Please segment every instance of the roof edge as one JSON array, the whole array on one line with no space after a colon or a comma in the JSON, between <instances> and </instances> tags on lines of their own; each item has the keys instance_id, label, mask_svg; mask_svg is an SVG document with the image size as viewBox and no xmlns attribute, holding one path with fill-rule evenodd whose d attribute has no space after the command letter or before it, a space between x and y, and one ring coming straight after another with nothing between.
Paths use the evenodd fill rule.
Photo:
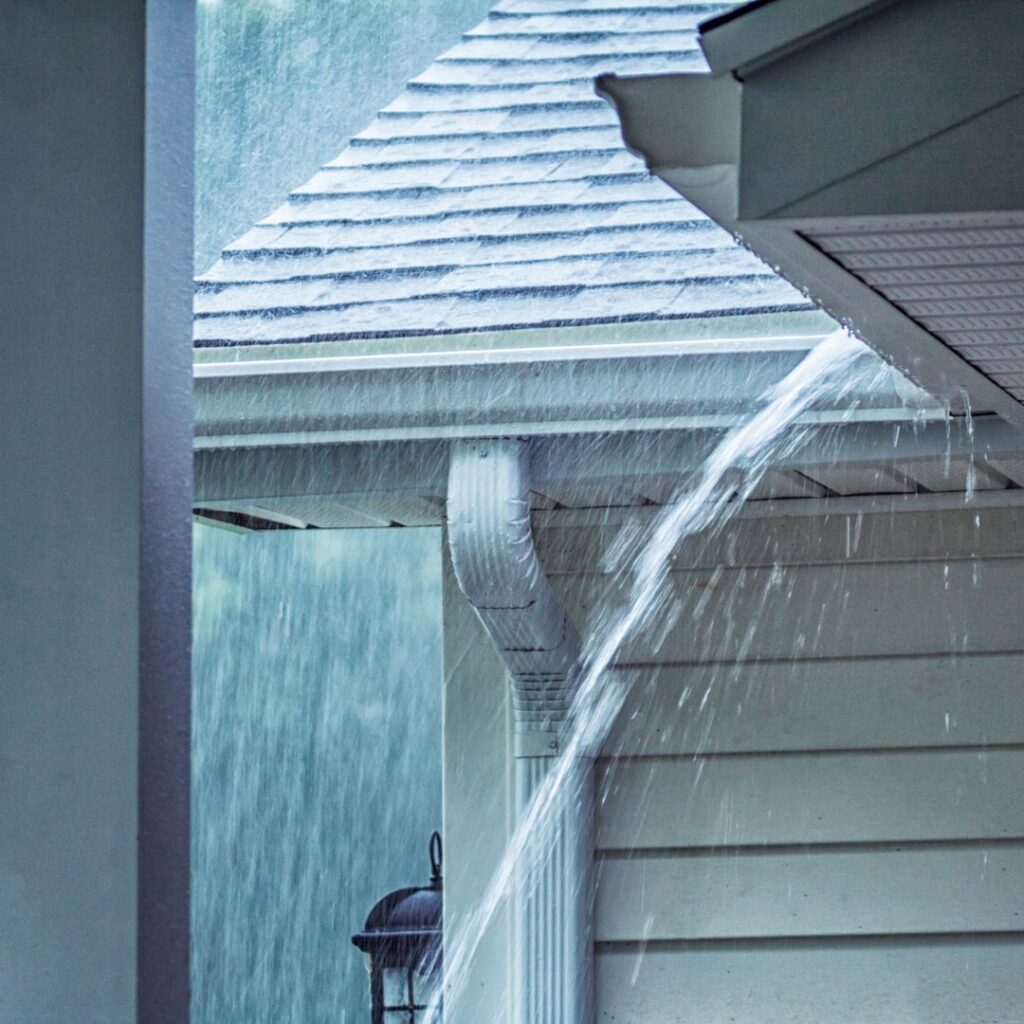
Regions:
<instances>
[{"instance_id":1,"label":"roof edge","mask_svg":"<svg viewBox=\"0 0 1024 1024\"><path fill-rule=\"evenodd\" d=\"M819 310L810 310L696 317L644 322L640 321L584 326L470 332L356 341L328 342L303 342L224 347L195 347L192 354L197 375L203 375L207 365L291 362L302 360L347 359L367 361L384 360L389 364L501 361L504 353L513 361L527 353L562 351L561 358L583 357L584 351L648 343L720 341L725 337L738 341L796 336L815 337L834 328L834 321Z\"/></svg>"},{"instance_id":2,"label":"roof edge","mask_svg":"<svg viewBox=\"0 0 1024 1024\"><path fill-rule=\"evenodd\" d=\"M698 40L713 74L720 75L736 71L741 79L744 69L771 61L882 7L899 0L814 0L813 4L805 0L754 0L747 4L700 23Z\"/></svg>"}]
</instances>

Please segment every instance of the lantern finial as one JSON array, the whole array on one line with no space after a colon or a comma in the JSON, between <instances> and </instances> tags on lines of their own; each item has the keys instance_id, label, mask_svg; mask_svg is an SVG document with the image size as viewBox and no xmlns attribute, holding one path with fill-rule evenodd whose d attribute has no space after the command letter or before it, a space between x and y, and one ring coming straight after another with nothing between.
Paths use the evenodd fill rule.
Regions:
<instances>
[{"instance_id":1,"label":"lantern finial","mask_svg":"<svg viewBox=\"0 0 1024 1024\"><path fill-rule=\"evenodd\" d=\"M443 886L442 867L443 859L443 850L441 834L435 830L430 837L429 846L429 854L432 872L431 879L431 887L435 889L441 889Z\"/></svg>"}]
</instances>

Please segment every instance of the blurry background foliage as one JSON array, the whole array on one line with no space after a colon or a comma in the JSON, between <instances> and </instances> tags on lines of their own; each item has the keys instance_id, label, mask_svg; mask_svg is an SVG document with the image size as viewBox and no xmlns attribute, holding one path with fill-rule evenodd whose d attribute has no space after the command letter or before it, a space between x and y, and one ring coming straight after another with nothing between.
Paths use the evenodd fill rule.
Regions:
<instances>
[{"instance_id":1,"label":"blurry background foliage","mask_svg":"<svg viewBox=\"0 0 1024 1024\"><path fill-rule=\"evenodd\" d=\"M441 817L441 631L440 534L434 529L276 532L244 535L197 525L194 551L193 878L193 1019L196 1024L351 1024L368 1020L368 984L362 956L348 941L375 900L393 888L428 881L427 838ZM197 20L196 267L207 268L223 247L282 202L289 190L303 183L413 77L485 15L489 3L478 0L200 0Z\"/></svg>"}]
</instances>

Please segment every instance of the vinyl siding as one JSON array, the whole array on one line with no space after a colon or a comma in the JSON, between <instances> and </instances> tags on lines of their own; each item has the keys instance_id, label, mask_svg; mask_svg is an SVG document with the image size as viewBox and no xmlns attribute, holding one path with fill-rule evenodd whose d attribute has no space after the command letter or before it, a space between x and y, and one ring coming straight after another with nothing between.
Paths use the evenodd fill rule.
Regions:
<instances>
[{"instance_id":1,"label":"vinyl siding","mask_svg":"<svg viewBox=\"0 0 1024 1024\"><path fill-rule=\"evenodd\" d=\"M1014 510L962 511L737 521L713 541L690 542L677 551L666 609L622 649L616 670L629 685L626 704L598 762L596 934L598 1021L701 1024L1020 1021L1024 1015L1024 624L1024 515ZM625 593L625 584L600 570L600 555L618 528L545 512L539 542L552 579L577 622L599 624Z\"/></svg>"}]
</instances>

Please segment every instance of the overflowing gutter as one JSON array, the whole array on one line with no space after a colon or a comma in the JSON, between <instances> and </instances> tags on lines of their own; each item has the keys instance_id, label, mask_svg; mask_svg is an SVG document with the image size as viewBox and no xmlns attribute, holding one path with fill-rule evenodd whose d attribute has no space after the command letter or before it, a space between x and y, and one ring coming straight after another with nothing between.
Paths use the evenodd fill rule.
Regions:
<instances>
[{"instance_id":1,"label":"overflowing gutter","mask_svg":"<svg viewBox=\"0 0 1024 1024\"><path fill-rule=\"evenodd\" d=\"M533 490L562 504L565 493L607 486L657 502L667 500L666 480L678 481L697 469L722 434L745 416L765 388L778 381L835 325L823 313L803 312L751 317L709 318L691 322L552 332L525 332L395 345L316 345L200 353L195 372L196 410L195 466L197 506L211 512L290 526L438 525L443 519L452 447L463 440L528 436ZM950 417L941 405L891 370L876 387L856 398L856 409L819 406L803 418L818 428L777 466L780 471L811 472L828 465L870 466L885 462L980 460L999 468L1020 449L1019 431L996 416ZM540 500L533 509L554 507Z\"/></svg>"},{"instance_id":2,"label":"overflowing gutter","mask_svg":"<svg viewBox=\"0 0 1024 1024\"><path fill-rule=\"evenodd\" d=\"M940 0L761 0L702 23L699 38L710 72L599 78L597 90L615 105L627 144L656 174L734 235L950 409L991 412L1024 427L1024 204L1019 143L1024 130L1024 65L1019 58L1019 40L1024 34L1024 6L1013 0L992 0L982 6Z\"/></svg>"},{"instance_id":3,"label":"overflowing gutter","mask_svg":"<svg viewBox=\"0 0 1024 1024\"><path fill-rule=\"evenodd\" d=\"M809 312L760 317L711 319L676 325L633 325L604 333L556 332L530 339L494 338L489 348L469 347L323 351L323 346L288 350L269 359L265 350L254 350L252 358L206 359L195 364L196 450L490 437L563 435L728 428L746 413L760 394L790 371L834 325L824 314ZM941 407L893 371L869 392L854 397L863 419L893 421L943 417ZM846 418L844 410L818 410L823 420Z\"/></svg>"},{"instance_id":4,"label":"overflowing gutter","mask_svg":"<svg viewBox=\"0 0 1024 1024\"><path fill-rule=\"evenodd\" d=\"M580 641L546 578L532 535L537 518L608 522L636 497L641 515L666 502L721 438L835 326L699 217L656 189L615 143L615 124L559 123L566 96L557 82L531 140L540 152L523 160L524 142L490 126L491 111L441 111L445 132L415 130L436 121L433 93L412 92L212 268L197 293L196 500L208 516L251 528L446 525L455 576L504 660L514 700L515 811L522 812L555 763L572 770L574 797L555 814L554 854L514 900L511 970L516 1024L586 1024L591 1018L593 776L588 758L559 762ZM987 472L993 504L1019 503L1011 462L1020 447L1008 392L958 355L914 348L926 328L885 317L885 300L861 281L855 308L878 318L863 323L845 312L839 280L799 277L800 254L821 252L788 227L796 255L771 259L831 309L851 318L880 351L938 396L938 401L891 369L870 391L813 409L804 419L818 428L775 466L815 498L789 497L778 506L822 515L864 500L816 483L810 471L895 465L883 503L978 500L947 478L958 463L966 480ZM603 80L627 122L626 136L664 179L733 231L754 209L743 172L746 87L725 64L764 67L888 4L858 0L772 0L707 27L712 75ZM938 483L914 492L899 463L927 462ZM670 58L658 48L649 56L627 50L616 68L662 68ZM535 84L501 84L502 102L536 107ZM475 74L492 40L475 33L461 45ZM605 17L581 2L563 42L579 44L584 19ZM573 115L588 119L601 104L571 92ZM591 486L607 495L582 511L570 494ZM458 59L437 62L438 82L466 71ZM466 160L449 133L452 120L473 143ZM550 153L576 168L569 179L544 165ZM671 32L682 56L694 53L687 32ZM976 415L949 417L949 407L963 411L963 386ZM764 218L785 227L770 195ZM471 185L445 183L460 167ZM534 206L548 204L543 231ZM636 250L627 274L620 255Z\"/></svg>"},{"instance_id":5,"label":"overflowing gutter","mask_svg":"<svg viewBox=\"0 0 1024 1024\"><path fill-rule=\"evenodd\" d=\"M670 185L753 248L863 338L900 371L848 408L817 408L806 417L820 428L778 468L817 479L822 466L899 466L931 460L930 476L958 461L991 470L993 493L1007 497L1024 483L1024 441L1024 186L1015 170L1024 122L1024 66L1016 57L1016 41L1024 32L1024 6L1012 0L991 0L980 19L975 6L944 0L762 0L704 22L699 38L710 72L602 77L599 89L615 103L628 144ZM767 312L759 312L555 327L482 330L405 338L265 342L196 349L196 501L211 509L247 509L250 502L285 525L424 525L442 522L452 445L471 439L528 437L537 509L587 507L559 496L575 487L603 486L634 492L639 502L667 500L650 478L685 476L771 382L780 379L835 323L809 308ZM891 492L929 495L932 485L914 474ZM755 269L715 288L763 288ZM812 501L865 493L827 486ZM208 301L228 302L234 283Z\"/></svg>"}]
</instances>

